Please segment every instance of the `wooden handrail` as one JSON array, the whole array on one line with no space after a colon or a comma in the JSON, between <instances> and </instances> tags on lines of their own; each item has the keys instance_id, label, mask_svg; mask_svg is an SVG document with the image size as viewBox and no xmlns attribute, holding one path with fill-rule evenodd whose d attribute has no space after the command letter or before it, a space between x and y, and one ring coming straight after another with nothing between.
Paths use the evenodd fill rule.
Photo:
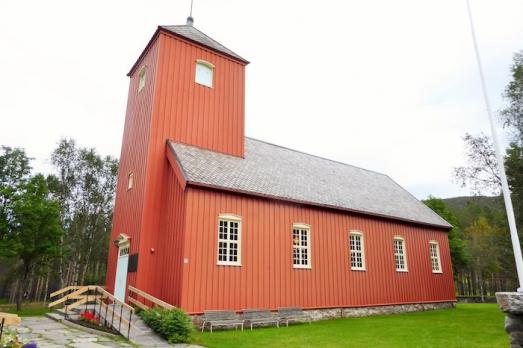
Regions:
<instances>
[{"instance_id":1,"label":"wooden handrail","mask_svg":"<svg viewBox=\"0 0 523 348\"><path fill-rule=\"evenodd\" d=\"M72 285L71 286L67 286L50 294L49 297L52 298L65 292L71 290L75 289L75 290L81 287L82 286L78 286Z\"/></svg>"},{"instance_id":2,"label":"wooden handrail","mask_svg":"<svg viewBox=\"0 0 523 348\"><path fill-rule=\"evenodd\" d=\"M142 309L145 310L149 309L149 307L135 299L131 297L128 297L127 299L129 302Z\"/></svg>"},{"instance_id":3,"label":"wooden handrail","mask_svg":"<svg viewBox=\"0 0 523 348\"><path fill-rule=\"evenodd\" d=\"M115 302L119 303L120 304L125 308L131 311L134 311L134 308L131 306L122 301L115 297L104 289L100 287L98 287L98 291L99 291L108 298Z\"/></svg>"},{"instance_id":4,"label":"wooden handrail","mask_svg":"<svg viewBox=\"0 0 523 348\"><path fill-rule=\"evenodd\" d=\"M124 308L132 312L136 311L133 307L129 305L115 297L110 293L102 287L95 285L90 285L86 286L69 286L55 292L50 296L55 296L62 293L66 292L67 290L78 289L51 303L47 306L50 308L63 303L68 300L77 300L74 303L69 305L68 308L74 308L82 304L93 301L99 302L102 299L109 299L115 303L119 304ZM100 293L101 295L82 295L88 291L96 291L97 294Z\"/></svg>"},{"instance_id":5,"label":"wooden handrail","mask_svg":"<svg viewBox=\"0 0 523 348\"><path fill-rule=\"evenodd\" d=\"M134 293L152 302L157 305L166 309L175 309L176 307L167 303L148 294L134 287L129 285L128 287L129 291ZM131 297L126 298L130 301L129 302L135 303L136 302L130 300ZM142 305L146 307L148 306Z\"/></svg>"},{"instance_id":6,"label":"wooden handrail","mask_svg":"<svg viewBox=\"0 0 523 348\"><path fill-rule=\"evenodd\" d=\"M114 317L112 316L119 318L125 324L123 325L128 325L130 324L128 320L122 317L119 316L121 315L117 312L119 311L113 311L113 310L110 305L107 304L102 301L96 301L101 307L102 308L107 312L111 313L111 317ZM109 315L106 316L109 317Z\"/></svg>"},{"instance_id":7,"label":"wooden handrail","mask_svg":"<svg viewBox=\"0 0 523 348\"><path fill-rule=\"evenodd\" d=\"M50 303L48 306L50 308L56 306L56 305L64 302L71 298L71 297L79 295L89 290L92 290L92 286L85 286L81 287L77 290L55 301Z\"/></svg>"}]
</instances>

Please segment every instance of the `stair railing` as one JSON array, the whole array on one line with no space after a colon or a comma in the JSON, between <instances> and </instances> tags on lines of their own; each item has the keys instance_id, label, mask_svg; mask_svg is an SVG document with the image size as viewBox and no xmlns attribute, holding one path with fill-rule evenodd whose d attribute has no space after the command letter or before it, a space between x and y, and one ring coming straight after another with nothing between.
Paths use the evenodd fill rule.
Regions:
<instances>
[{"instance_id":1,"label":"stair railing","mask_svg":"<svg viewBox=\"0 0 523 348\"><path fill-rule=\"evenodd\" d=\"M61 289L51 294L50 297L62 296L61 298L49 304L49 308L64 304L63 312L65 319L70 319L70 315L74 313L73 310L78 314L78 309L82 312L92 312L93 316L98 319L100 325L117 331L128 338L130 334L132 319L135 309L117 298L100 286L92 285L87 286L72 286Z\"/></svg>"}]
</instances>

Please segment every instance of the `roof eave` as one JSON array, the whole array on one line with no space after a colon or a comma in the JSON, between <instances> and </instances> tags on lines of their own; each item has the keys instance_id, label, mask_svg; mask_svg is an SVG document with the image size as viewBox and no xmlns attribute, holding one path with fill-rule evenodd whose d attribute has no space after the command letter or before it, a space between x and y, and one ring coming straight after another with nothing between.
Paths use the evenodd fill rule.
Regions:
<instances>
[{"instance_id":1,"label":"roof eave","mask_svg":"<svg viewBox=\"0 0 523 348\"><path fill-rule=\"evenodd\" d=\"M158 27L156 31L154 33L146 46L127 74L129 78L133 73L145 55L146 55L150 48L157 38L160 32L160 27Z\"/></svg>"},{"instance_id":2,"label":"roof eave","mask_svg":"<svg viewBox=\"0 0 523 348\"><path fill-rule=\"evenodd\" d=\"M159 35L160 32L170 35L175 36L181 39L206 48L226 57L246 65L250 63L250 62L242 58L236 57L221 51L214 48L191 39L173 32L159 25L144 49L127 74L130 77L134 72L140 62L147 53L150 48Z\"/></svg>"},{"instance_id":3,"label":"roof eave","mask_svg":"<svg viewBox=\"0 0 523 348\"><path fill-rule=\"evenodd\" d=\"M309 206L346 212L390 220L409 223L429 227L450 231L453 227L451 224L443 225L435 224L388 215L357 210L353 209L306 201L260 193L226 187L198 182L187 180L186 184L190 186L221 191L228 192L250 196L258 197L292 203L305 205Z\"/></svg>"},{"instance_id":4,"label":"roof eave","mask_svg":"<svg viewBox=\"0 0 523 348\"><path fill-rule=\"evenodd\" d=\"M172 31L162 26L159 26L158 29L163 32L177 37L197 45L202 46L219 54L227 57L233 60L237 61L246 65L250 63L250 62L243 58L239 56L235 56L222 51L210 46L206 45L202 43L192 39L185 36Z\"/></svg>"}]
</instances>

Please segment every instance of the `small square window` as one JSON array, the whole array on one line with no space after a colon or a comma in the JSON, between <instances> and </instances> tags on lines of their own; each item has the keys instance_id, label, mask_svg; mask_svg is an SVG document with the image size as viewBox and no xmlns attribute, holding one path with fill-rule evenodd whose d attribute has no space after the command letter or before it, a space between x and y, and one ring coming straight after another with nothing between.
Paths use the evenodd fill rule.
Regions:
<instances>
[{"instance_id":1,"label":"small square window","mask_svg":"<svg viewBox=\"0 0 523 348\"><path fill-rule=\"evenodd\" d=\"M201 85L203 85L212 88L213 86L213 79L214 65L208 62L201 60L197 60L196 65L195 78L195 82Z\"/></svg>"},{"instance_id":2,"label":"small square window","mask_svg":"<svg viewBox=\"0 0 523 348\"><path fill-rule=\"evenodd\" d=\"M131 190L133 188L134 180L134 176L133 172L129 172L127 176L128 182L127 190Z\"/></svg>"},{"instance_id":3,"label":"small square window","mask_svg":"<svg viewBox=\"0 0 523 348\"><path fill-rule=\"evenodd\" d=\"M139 92L144 88L146 80L146 66L142 67L139 73L139 83L138 92Z\"/></svg>"}]
</instances>

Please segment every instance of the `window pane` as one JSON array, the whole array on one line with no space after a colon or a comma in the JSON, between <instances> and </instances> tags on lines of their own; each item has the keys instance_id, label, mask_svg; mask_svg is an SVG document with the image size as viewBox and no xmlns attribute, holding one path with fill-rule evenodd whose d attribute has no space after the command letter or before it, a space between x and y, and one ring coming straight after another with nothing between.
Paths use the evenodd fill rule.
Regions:
<instances>
[{"instance_id":1,"label":"window pane","mask_svg":"<svg viewBox=\"0 0 523 348\"><path fill-rule=\"evenodd\" d=\"M212 87L213 83L213 69L210 67L206 65L201 63L197 63L196 66L196 76L195 81L200 84L208 87Z\"/></svg>"}]
</instances>

